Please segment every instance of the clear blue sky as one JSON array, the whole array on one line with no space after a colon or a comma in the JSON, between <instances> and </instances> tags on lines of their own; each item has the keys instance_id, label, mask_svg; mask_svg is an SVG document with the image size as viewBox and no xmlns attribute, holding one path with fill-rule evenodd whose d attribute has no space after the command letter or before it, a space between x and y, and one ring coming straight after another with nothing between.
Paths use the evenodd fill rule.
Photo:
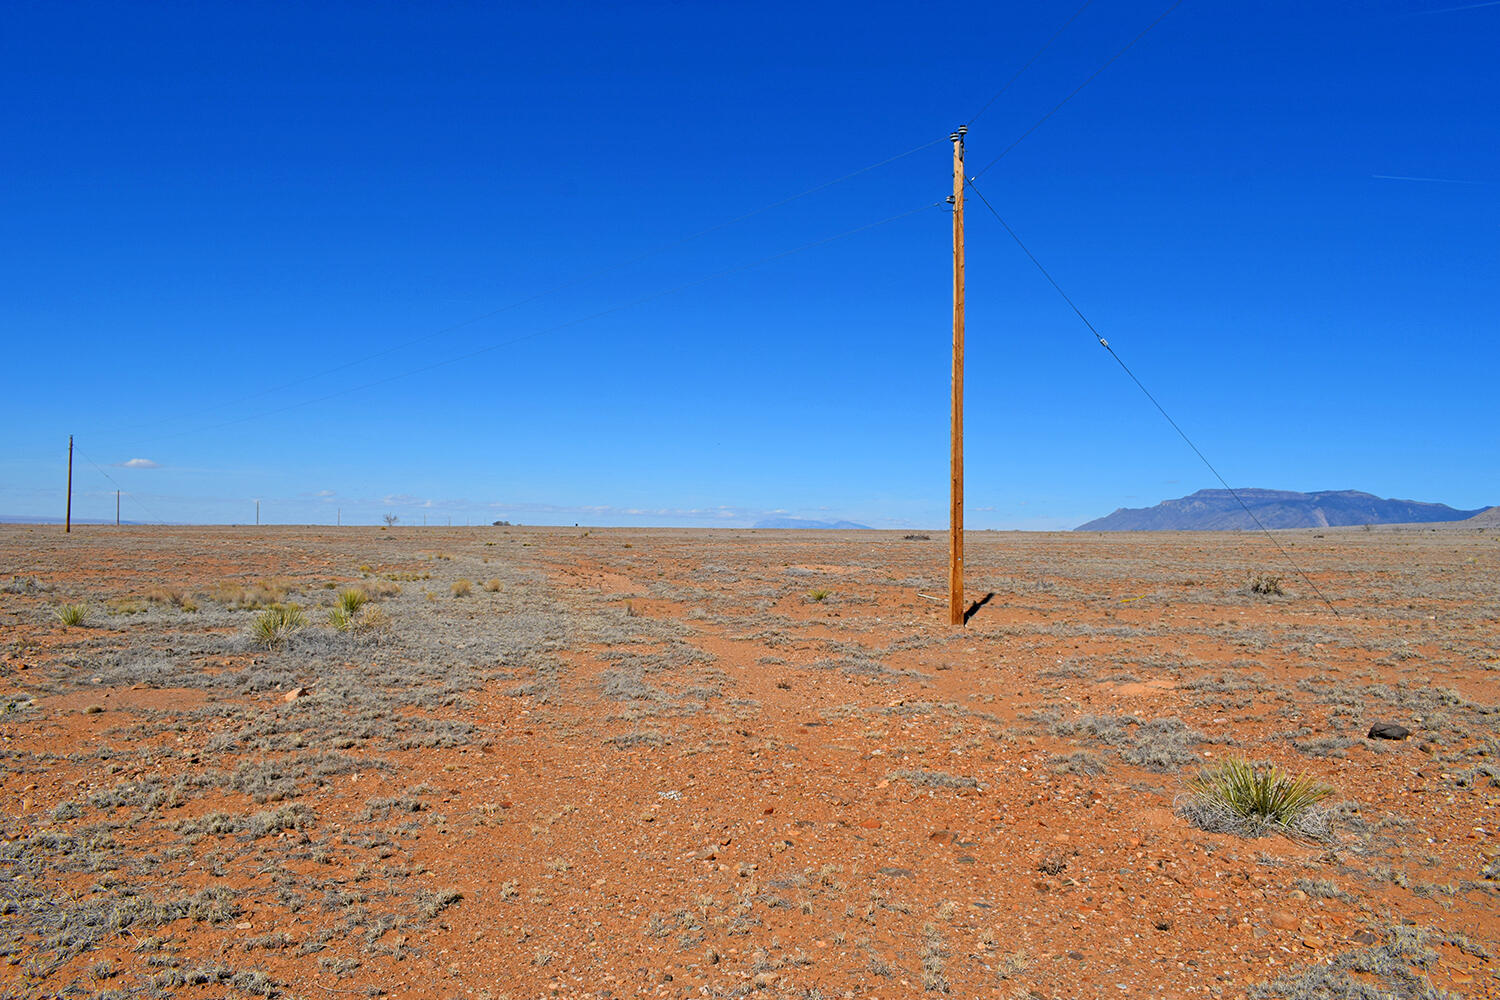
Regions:
<instances>
[{"instance_id":1,"label":"clear blue sky","mask_svg":"<svg viewBox=\"0 0 1500 1000\"><path fill-rule=\"evenodd\" d=\"M266 522L421 520L743 525L775 512L883 526L943 526L947 514L950 130L967 121L1079 7L1065 0L1033 4L441 4L9 3L0 32L0 304L7 417L0 432L0 515L60 515L68 433L78 435L74 516L113 518L116 483L130 519L247 522L259 497ZM1495 333L1500 257L1500 4L1419 0L1231 5L1188 0L978 181L979 187L1236 487L1350 488L1471 508L1500 502ZM1217 485L978 203L969 201L968 504L970 527L1053 528ZM1095 0L969 132L969 173L980 169L1164 11L1170 0ZM911 156L694 239L685 238L934 139ZM748 264L914 210L900 219L746 269Z\"/></svg>"}]
</instances>

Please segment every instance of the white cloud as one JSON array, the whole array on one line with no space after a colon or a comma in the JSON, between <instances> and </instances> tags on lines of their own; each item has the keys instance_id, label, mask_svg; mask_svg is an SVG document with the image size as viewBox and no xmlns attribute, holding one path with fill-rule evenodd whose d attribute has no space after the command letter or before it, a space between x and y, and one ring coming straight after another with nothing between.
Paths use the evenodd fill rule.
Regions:
<instances>
[{"instance_id":1,"label":"white cloud","mask_svg":"<svg viewBox=\"0 0 1500 1000\"><path fill-rule=\"evenodd\" d=\"M116 463L116 467L138 469L151 469L160 468L160 464L150 459L142 458L132 458L122 462Z\"/></svg>"},{"instance_id":2,"label":"white cloud","mask_svg":"<svg viewBox=\"0 0 1500 1000\"><path fill-rule=\"evenodd\" d=\"M330 489L323 490L315 491L314 496L320 498L330 498L336 495L335 491Z\"/></svg>"}]
</instances>

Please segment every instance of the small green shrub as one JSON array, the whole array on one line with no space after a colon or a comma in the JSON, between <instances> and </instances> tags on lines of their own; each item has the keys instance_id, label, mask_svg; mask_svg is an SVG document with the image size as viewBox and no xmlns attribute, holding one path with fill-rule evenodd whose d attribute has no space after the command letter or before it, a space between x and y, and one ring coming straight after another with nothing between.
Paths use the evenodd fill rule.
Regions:
<instances>
[{"instance_id":1,"label":"small green shrub","mask_svg":"<svg viewBox=\"0 0 1500 1000\"><path fill-rule=\"evenodd\" d=\"M348 632L356 621L355 615L341 606L337 606L330 610L328 617L329 625L337 631Z\"/></svg>"},{"instance_id":2,"label":"small green shrub","mask_svg":"<svg viewBox=\"0 0 1500 1000\"><path fill-rule=\"evenodd\" d=\"M275 604L257 615L252 626L252 633L256 640L270 649L282 645L289 636L307 625L307 620L303 611L296 604Z\"/></svg>"},{"instance_id":3,"label":"small green shrub","mask_svg":"<svg viewBox=\"0 0 1500 1000\"><path fill-rule=\"evenodd\" d=\"M87 622L90 609L86 603L65 604L55 612L57 620L66 626L72 627L77 626L84 626Z\"/></svg>"},{"instance_id":4,"label":"small green shrub","mask_svg":"<svg viewBox=\"0 0 1500 1000\"><path fill-rule=\"evenodd\" d=\"M809 591L807 597L814 602L824 602L831 594L830 590L818 588Z\"/></svg>"},{"instance_id":5,"label":"small green shrub","mask_svg":"<svg viewBox=\"0 0 1500 1000\"><path fill-rule=\"evenodd\" d=\"M1259 767L1241 758L1229 758L1216 765L1202 770L1188 783L1192 796L1178 810L1197 826L1212 832L1228 832L1248 836L1257 836L1269 831L1320 837L1330 832L1327 814L1316 806L1333 793L1333 789L1304 774L1293 776L1274 766Z\"/></svg>"}]
</instances>

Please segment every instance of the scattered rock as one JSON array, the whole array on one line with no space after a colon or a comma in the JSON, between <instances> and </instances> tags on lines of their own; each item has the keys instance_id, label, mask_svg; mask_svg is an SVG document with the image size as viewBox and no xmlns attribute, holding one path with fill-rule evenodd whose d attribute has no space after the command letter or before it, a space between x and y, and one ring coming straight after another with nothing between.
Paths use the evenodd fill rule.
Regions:
<instances>
[{"instance_id":1,"label":"scattered rock","mask_svg":"<svg viewBox=\"0 0 1500 1000\"><path fill-rule=\"evenodd\" d=\"M1286 930L1294 930L1299 926L1300 922L1295 915L1285 911L1274 911L1270 913L1268 918L1271 925L1277 929Z\"/></svg>"},{"instance_id":2,"label":"scattered rock","mask_svg":"<svg viewBox=\"0 0 1500 1000\"><path fill-rule=\"evenodd\" d=\"M300 698L305 696L309 693L307 689L299 686L290 690L284 695L283 700L288 703L292 703Z\"/></svg>"},{"instance_id":3,"label":"scattered rock","mask_svg":"<svg viewBox=\"0 0 1500 1000\"><path fill-rule=\"evenodd\" d=\"M881 829L882 823L879 819L869 818L859 822L858 826L863 829Z\"/></svg>"},{"instance_id":4,"label":"scattered rock","mask_svg":"<svg viewBox=\"0 0 1500 1000\"><path fill-rule=\"evenodd\" d=\"M1378 937L1372 932L1367 930L1363 930L1353 934L1350 941L1363 945L1373 945L1378 941Z\"/></svg>"},{"instance_id":5,"label":"scattered rock","mask_svg":"<svg viewBox=\"0 0 1500 1000\"><path fill-rule=\"evenodd\" d=\"M1321 938L1315 937L1307 937L1302 940L1303 946L1314 951L1323 948L1323 942Z\"/></svg>"},{"instance_id":6,"label":"scattered rock","mask_svg":"<svg viewBox=\"0 0 1500 1000\"><path fill-rule=\"evenodd\" d=\"M878 869L878 873L892 877L907 878L912 877L913 872L909 869L898 867L885 867Z\"/></svg>"},{"instance_id":7,"label":"scattered rock","mask_svg":"<svg viewBox=\"0 0 1500 1000\"><path fill-rule=\"evenodd\" d=\"M1371 727L1367 735L1369 739L1404 740L1410 735L1410 730L1398 724L1386 722L1376 722Z\"/></svg>"}]
</instances>

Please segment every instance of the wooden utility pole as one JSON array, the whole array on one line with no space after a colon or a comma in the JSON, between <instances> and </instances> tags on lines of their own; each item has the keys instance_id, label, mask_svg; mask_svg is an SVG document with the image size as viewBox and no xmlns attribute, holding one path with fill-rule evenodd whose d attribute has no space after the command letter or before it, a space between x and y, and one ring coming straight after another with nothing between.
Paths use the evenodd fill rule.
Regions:
<instances>
[{"instance_id":1,"label":"wooden utility pole","mask_svg":"<svg viewBox=\"0 0 1500 1000\"><path fill-rule=\"evenodd\" d=\"M260 524L260 502L258 499L255 501L256 513L256 520L255 522L258 527Z\"/></svg>"},{"instance_id":2,"label":"wooden utility pole","mask_svg":"<svg viewBox=\"0 0 1500 1000\"><path fill-rule=\"evenodd\" d=\"M72 434L69 438L68 472L67 477L67 492L65 522L65 533L70 533L71 529L71 494L72 478L73 456L74 445Z\"/></svg>"},{"instance_id":3,"label":"wooden utility pole","mask_svg":"<svg viewBox=\"0 0 1500 1000\"><path fill-rule=\"evenodd\" d=\"M950 539L949 586L950 625L963 625L965 617L963 563L964 537L963 503L964 499L963 426L964 335L965 311L964 208L964 138L968 127L962 126L949 137L953 143L953 323L950 481Z\"/></svg>"},{"instance_id":4,"label":"wooden utility pole","mask_svg":"<svg viewBox=\"0 0 1500 1000\"><path fill-rule=\"evenodd\" d=\"M116 527L120 526L120 490L117 488L117 506Z\"/></svg>"}]
</instances>

